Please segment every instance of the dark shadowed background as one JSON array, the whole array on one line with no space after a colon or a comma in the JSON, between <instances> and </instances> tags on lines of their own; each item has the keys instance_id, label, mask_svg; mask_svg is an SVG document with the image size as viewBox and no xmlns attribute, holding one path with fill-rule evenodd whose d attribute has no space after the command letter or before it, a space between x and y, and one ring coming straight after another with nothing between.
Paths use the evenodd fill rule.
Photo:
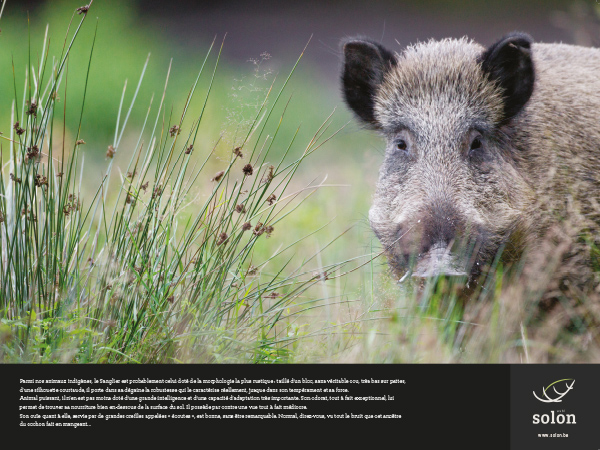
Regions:
<instances>
[{"instance_id":1,"label":"dark shadowed background","mask_svg":"<svg viewBox=\"0 0 600 450\"><path fill-rule=\"evenodd\" d=\"M303 79L298 81L309 86L318 110L324 108L328 109L341 104L338 85L340 39L359 34L373 38L390 48L398 51L405 45L423 40L467 36L487 46L508 31L518 30L528 32L538 41L573 43L583 45L597 45L598 23L593 9L599 7L595 0L567 0L489 1L461 0L450 2L441 0L407 1L352 1L304 2L223 0L216 2L174 1L96 0L91 11L92 19L98 18L98 47L93 76L102 81L106 89L111 89L139 71L148 52L153 54L151 64L164 68L172 56L178 84L177 74L195 69L214 37L219 41L227 34L223 52L224 70L239 78L249 66L248 61L266 52L270 55L269 70L276 72L287 69L312 37L300 69ZM84 4L84 0L8 0L2 23L2 52L12 52L18 70L20 53L13 43L19 43L25 49L27 30L26 13L30 15L33 46L38 36L42 38L44 25L49 22L52 37L57 45L74 8ZM109 131L108 122L93 120L94 130ZM88 24L88 40L93 33L92 26ZM338 115L350 117L346 111L338 111ZM111 95L113 105L119 95Z\"/></svg>"}]
</instances>

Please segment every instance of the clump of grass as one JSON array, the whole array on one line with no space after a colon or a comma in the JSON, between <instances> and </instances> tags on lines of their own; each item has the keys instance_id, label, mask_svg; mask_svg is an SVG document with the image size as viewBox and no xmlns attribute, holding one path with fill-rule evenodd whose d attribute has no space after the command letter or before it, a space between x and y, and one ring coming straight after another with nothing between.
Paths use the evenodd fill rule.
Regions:
<instances>
[{"instance_id":1,"label":"clump of grass","mask_svg":"<svg viewBox=\"0 0 600 450\"><path fill-rule=\"evenodd\" d=\"M335 356L335 361L348 362L444 363L501 363L596 362L600 357L600 305L598 250L595 236L589 235L589 229L581 227L580 214L572 213L569 219L550 228L540 244L526 253L521 260L511 264L502 261L500 252L478 281L469 286L466 277L440 276L417 280L408 278L400 284L387 273L387 269L379 270L374 257L365 269L372 276L365 284L362 295L367 300L355 313L360 318L351 322L353 329L338 337L337 347L347 349Z\"/></svg>"},{"instance_id":2,"label":"clump of grass","mask_svg":"<svg viewBox=\"0 0 600 450\"><path fill-rule=\"evenodd\" d=\"M68 97L68 57L92 3L74 12L72 21L81 15L73 33L68 30L61 58L50 60L46 34L41 57L27 66L23 95L18 95L16 75L11 129L1 137L11 153L0 174L0 233L2 252L0 262L0 360L7 362L225 362L275 362L288 360L295 333L294 316L305 307L297 300L318 281L307 268L305 260L291 271L291 258L272 273L262 272L266 265L277 259L294 245L285 247L263 261L255 261L254 251L265 239L285 232L282 222L316 187L289 193L290 183L301 163L323 143L330 123L329 117L296 159L291 158L296 142L280 143L278 137L286 110L278 118L274 113L289 77L276 95L272 84L251 120L236 130L236 145L229 150L230 156L215 175L206 168L221 140L208 155L197 155L198 143L207 138L201 128L205 109L216 75L221 49L212 68L208 69L214 45L213 41L179 117L165 107L170 67L158 107L151 98L143 125L134 147L124 146L123 136L147 68L145 64L129 108L124 107L125 85L118 113L114 141L106 147L106 172L93 195L85 197L81 182L86 175L84 131L81 127L86 95L75 101ZM65 125L67 107L81 100L80 119L73 145L67 148L64 129L61 143L56 130ZM200 116L188 118L189 106L205 83ZM132 155L126 169L115 177L115 156L128 151ZM287 148L279 162L271 164L268 158L274 143ZM199 207L192 190L195 185L211 185ZM272 136L266 135L267 124L277 123ZM87 70L88 79L92 69L93 43ZM60 91L64 104L57 104Z\"/></svg>"}]
</instances>

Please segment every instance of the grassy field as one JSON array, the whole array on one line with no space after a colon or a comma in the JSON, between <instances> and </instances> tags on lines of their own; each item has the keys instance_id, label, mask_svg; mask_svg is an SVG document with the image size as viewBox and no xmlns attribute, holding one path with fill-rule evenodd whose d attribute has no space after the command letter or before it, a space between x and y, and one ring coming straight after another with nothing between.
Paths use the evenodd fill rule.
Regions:
<instances>
[{"instance_id":1,"label":"grassy field","mask_svg":"<svg viewBox=\"0 0 600 450\"><path fill-rule=\"evenodd\" d=\"M435 279L422 286L398 285L388 274L379 245L369 229L366 217L382 153L376 137L358 129L346 111L329 111L331 92L320 91L314 73L300 61L285 66L264 52L239 68L221 59L228 40L219 37L205 48L171 54L167 39L138 24L132 29L132 16L125 6L115 11L97 1L89 12L50 8L30 17L2 17L0 125L2 148L0 190L0 360L4 362L163 362L529 362L598 360L597 333L591 334L583 322L565 342L562 328L550 319L538 323L530 307L540 300L537 292L505 283L501 266L480 288L473 303L463 306L459 294L463 280Z\"/></svg>"}]
</instances>

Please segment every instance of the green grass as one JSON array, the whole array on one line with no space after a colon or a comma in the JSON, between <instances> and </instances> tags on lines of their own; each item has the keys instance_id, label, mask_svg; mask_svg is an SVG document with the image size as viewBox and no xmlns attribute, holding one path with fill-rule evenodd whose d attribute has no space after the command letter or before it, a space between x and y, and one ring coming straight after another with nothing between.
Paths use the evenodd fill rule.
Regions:
<instances>
[{"instance_id":1,"label":"green grass","mask_svg":"<svg viewBox=\"0 0 600 450\"><path fill-rule=\"evenodd\" d=\"M106 151L107 166L101 182L89 199L82 196L82 182L86 175L85 146L80 135L86 108L87 83L80 98L70 100L68 66L71 50L86 19L85 13L69 30L59 59L50 60L45 39L41 58L27 71L23 93L18 95L16 75L11 134L2 137L10 149L10 156L1 180L2 256L0 263L0 308L3 327L2 360L14 362L163 362L284 361L288 359L287 337L295 335L291 320L304 303L297 300L318 281L306 266L314 257L292 264L289 250L302 238L264 258L256 254L263 241L285 229L285 220L317 187L310 183L306 189L292 190L289 185L303 161L329 139L329 118L299 152L295 137L285 142L279 135L288 101L283 95L289 76L277 92L272 85L248 122L238 123L235 136L239 145L224 144L229 148L227 159L221 158L222 171L206 172L213 150L197 157L199 144L206 141L203 128L205 111L218 70L221 49L210 49L179 113L165 106L168 75L162 96L150 99L145 119L126 166L118 176L113 176L115 156L122 151L124 133L147 69L145 65L129 107L121 96L114 139ZM79 124L72 148L56 137L57 123L68 123L66 111L73 102L79 109ZM92 66L95 46L92 40L87 67L88 81ZM188 119L191 104L200 101L199 115ZM285 148L271 165L271 149L276 145ZM211 186L201 195L193 191L198 183ZM274 111L282 102L284 106L280 116ZM216 137L214 150L223 140ZM56 103L60 94L63 104Z\"/></svg>"}]
</instances>

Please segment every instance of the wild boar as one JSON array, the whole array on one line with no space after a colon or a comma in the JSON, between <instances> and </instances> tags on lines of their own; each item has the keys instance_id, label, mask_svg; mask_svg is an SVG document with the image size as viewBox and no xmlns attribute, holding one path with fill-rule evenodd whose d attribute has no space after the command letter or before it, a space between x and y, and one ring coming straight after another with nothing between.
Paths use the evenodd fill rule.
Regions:
<instances>
[{"instance_id":1,"label":"wild boar","mask_svg":"<svg viewBox=\"0 0 600 450\"><path fill-rule=\"evenodd\" d=\"M596 240L600 230L600 50L569 45L534 43L528 34L514 32L487 48L465 38L426 42L407 47L400 53L391 52L376 42L361 38L348 39L343 44L342 94L347 104L363 124L381 134L388 144L369 216L371 226L387 254L390 266L398 278L409 275L427 277L440 274L478 276L501 251L501 261L517 261L528 250L535 249L551 227L575 209L584 221L579 223Z\"/></svg>"}]
</instances>

